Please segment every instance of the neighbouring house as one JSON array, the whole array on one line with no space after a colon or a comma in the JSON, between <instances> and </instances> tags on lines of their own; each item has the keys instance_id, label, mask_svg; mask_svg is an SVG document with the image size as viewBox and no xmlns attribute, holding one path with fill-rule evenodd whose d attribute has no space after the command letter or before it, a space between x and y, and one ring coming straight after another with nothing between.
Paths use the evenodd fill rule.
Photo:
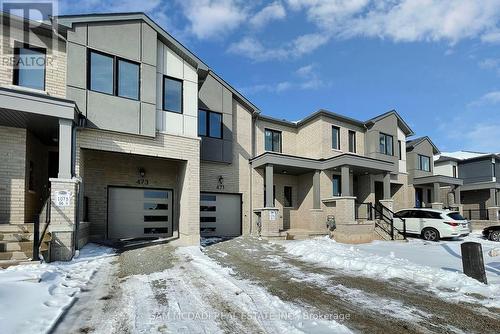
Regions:
<instances>
[{"instance_id":1,"label":"neighbouring house","mask_svg":"<svg viewBox=\"0 0 500 334\"><path fill-rule=\"evenodd\" d=\"M260 235L269 239L328 233L326 222L335 217L338 241L361 242L387 236L387 231L377 229L377 221L395 210L421 205L440 207L436 192L442 186L461 186L460 179L435 175L432 156L439 152L428 137L408 141L414 132L396 111L389 111L364 122L322 109L297 122L276 119L265 115L207 65L143 13L99 14L62 16L43 23L36 23L4 13L2 23L3 56L11 61L2 61L0 72L0 260L14 262L27 259L40 247L53 260L70 260L77 249L90 240L141 238L162 238L176 244L189 245L199 244L200 236L219 236ZM374 215L373 210L381 205L387 214ZM30 67L26 60L43 60Z\"/></svg>"},{"instance_id":2,"label":"neighbouring house","mask_svg":"<svg viewBox=\"0 0 500 334\"><path fill-rule=\"evenodd\" d=\"M498 222L499 218L499 199L500 183L497 179L497 176L500 172L500 154L471 152L469 151L457 151L459 152L443 153L435 156L435 165L436 173L450 177L463 179L463 184L461 191L460 205L462 205L465 218L476 221L491 221ZM443 202L452 207L449 200L453 197L450 194L450 188L444 187L442 191Z\"/></svg>"}]
</instances>

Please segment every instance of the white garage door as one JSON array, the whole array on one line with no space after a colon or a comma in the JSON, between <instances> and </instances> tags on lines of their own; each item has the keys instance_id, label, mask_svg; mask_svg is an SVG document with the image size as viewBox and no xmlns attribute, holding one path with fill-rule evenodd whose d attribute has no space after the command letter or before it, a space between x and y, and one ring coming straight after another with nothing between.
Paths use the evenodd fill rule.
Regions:
<instances>
[{"instance_id":1,"label":"white garage door","mask_svg":"<svg viewBox=\"0 0 500 334\"><path fill-rule=\"evenodd\" d=\"M200 218L201 236L210 236L233 237L241 235L241 196L237 194L203 193L201 193L200 200Z\"/></svg>"},{"instance_id":2,"label":"white garage door","mask_svg":"<svg viewBox=\"0 0 500 334\"><path fill-rule=\"evenodd\" d=\"M113 239L133 238L142 237L158 237L171 236L173 219L172 210L172 190L163 190L139 188L130 188L108 187L108 238Z\"/></svg>"}]
</instances>

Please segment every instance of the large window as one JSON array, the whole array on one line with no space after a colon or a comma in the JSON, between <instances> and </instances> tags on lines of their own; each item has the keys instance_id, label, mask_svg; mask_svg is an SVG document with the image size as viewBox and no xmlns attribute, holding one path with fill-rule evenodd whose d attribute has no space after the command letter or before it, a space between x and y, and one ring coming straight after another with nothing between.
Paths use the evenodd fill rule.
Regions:
<instances>
[{"instance_id":1,"label":"large window","mask_svg":"<svg viewBox=\"0 0 500 334\"><path fill-rule=\"evenodd\" d=\"M24 47L16 47L14 50L14 63L13 84L16 85L39 90L45 90L46 50L41 48L35 48L24 45Z\"/></svg>"},{"instance_id":2,"label":"large window","mask_svg":"<svg viewBox=\"0 0 500 334\"><path fill-rule=\"evenodd\" d=\"M457 166L452 166L452 169L453 177L456 178L458 177L457 172Z\"/></svg>"},{"instance_id":3,"label":"large window","mask_svg":"<svg viewBox=\"0 0 500 334\"><path fill-rule=\"evenodd\" d=\"M265 150L267 151L280 152L282 151L281 132L273 130L267 129L265 129Z\"/></svg>"},{"instance_id":4,"label":"large window","mask_svg":"<svg viewBox=\"0 0 500 334\"><path fill-rule=\"evenodd\" d=\"M332 149L335 149L340 150L340 128L336 126L332 126Z\"/></svg>"},{"instance_id":5,"label":"large window","mask_svg":"<svg viewBox=\"0 0 500 334\"><path fill-rule=\"evenodd\" d=\"M165 76L164 75L163 86L163 110L178 113L182 113L183 111L182 104L183 106L183 84L182 80L177 79Z\"/></svg>"},{"instance_id":6,"label":"large window","mask_svg":"<svg viewBox=\"0 0 500 334\"><path fill-rule=\"evenodd\" d=\"M394 155L393 142L393 136L382 133L380 133L379 142L380 149L380 153L393 156Z\"/></svg>"},{"instance_id":7,"label":"large window","mask_svg":"<svg viewBox=\"0 0 500 334\"><path fill-rule=\"evenodd\" d=\"M290 186L284 186L284 207L291 207L293 206L292 199L292 187Z\"/></svg>"},{"instance_id":8,"label":"large window","mask_svg":"<svg viewBox=\"0 0 500 334\"><path fill-rule=\"evenodd\" d=\"M419 160L419 170L424 171L430 172L431 171L430 162L430 157L422 155L420 155L418 156Z\"/></svg>"},{"instance_id":9,"label":"large window","mask_svg":"<svg viewBox=\"0 0 500 334\"><path fill-rule=\"evenodd\" d=\"M222 114L206 110L198 110L198 135L203 136L215 138L222 138Z\"/></svg>"},{"instance_id":10,"label":"large window","mask_svg":"<svg viewBox=\"0 0 500 334\"><path fill-rule=\"evenodd\" d=\"M339 175L333 175L332 178L332 184L333 192L333 196L341 196L341 176Z\"/></svg>"},{"instance_id":11,"label":"large window","mask_svg":"<svg viewBox=\"0 0 500 334\"><path fill-rule=\"evenodd\" d=\"M402 153L403 155L402 148L402 141L400 140L398 140L398 156L399 160L402 160L402 156L403 158Z\"/></svg>"},{"instance_id":12,"label":"large window","mask_svg":"<svg viewBox=\"0 0 500 334\"><path fill-rule=\"evenodd\" d=\"M140 64L114 56L94 51L89 51L89 58L88 89L98 92L136 100L139 100Z\"/></svg>"},{"instance_id":13,"label":"large window","mask_svg":"<svg viewBox=\"0 0 500 334\"><path fill-rule=\"evenodd\" d=\"M349 138L349 152L354 153L356 153L356 132L351 130L350 129L348 134Z\"/></svg>"}]
</instances>

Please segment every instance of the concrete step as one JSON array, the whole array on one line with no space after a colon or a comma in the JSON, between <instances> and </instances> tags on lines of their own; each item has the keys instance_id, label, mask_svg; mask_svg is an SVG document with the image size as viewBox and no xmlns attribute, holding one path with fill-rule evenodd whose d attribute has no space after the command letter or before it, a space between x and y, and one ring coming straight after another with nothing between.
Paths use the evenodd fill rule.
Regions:
<instances>
[{"instance_id":1,"label":"concrete step","mask_svg":"<svg viewBox=\"0 0 500 334\"><path fill-rule=\"evenodd\" d=\"M33 252L13 251L8 251L4 252L0 252L0 260L26 260L31 259L32 253Z\"/></svg>"},{"instance_id":2,"label":"concrete step","mask_svg":"<svg viewBox=\"0 0 500 334\"><path fill-rule=\"evenodd\" d=\"M0 224L0 233L32 233L33 231L33 224Z\"/></svg>"},{"instance_id":3,"label":"concrete step","mask_svg":"<svg viewBox=\"0 0 500 334\"><path fill-rule=\"evenodd\" d=\"M17 241L13 242L7 241L0 241L0 252L17 251L28 252L32 252L33 248L33 242L31 241L20 241L22 242Z\"/></svg>"},{"instance_id":4,"label":"concrete step","mask_svg":"<svg viewBox=\"0 0 500 334\"><path fill-rule=\"evenodd\" d=\"M41 263L41 261L31 261L31 259L27 259L25 260L0 260L0 268L6 269L7 268L11 266L18 265L28 265L32 264Z\"/></svg>"},{"instance_id":5,"label":"concrete step","mask_svg":"<svg viewBox=\"0 0 500 334\"><path fill-rule=\"evenodd\" d=\"M6 241L10 242L17 241L32 241L33 239L33 233L14 233L6 232L4 233L0 232L0 241Z\"/></svg>"}]
</instances>

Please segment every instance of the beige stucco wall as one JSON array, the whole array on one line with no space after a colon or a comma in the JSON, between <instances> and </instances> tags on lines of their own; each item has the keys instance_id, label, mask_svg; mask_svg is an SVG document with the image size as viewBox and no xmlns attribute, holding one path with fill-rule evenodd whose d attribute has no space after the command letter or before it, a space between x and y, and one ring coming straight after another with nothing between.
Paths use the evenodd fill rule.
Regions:
<instances>
[{"instance_id":1,"label":"beige stucco wall","mask_svg":"<svg viewBox=\"0 0 500 334\"><path fill-rule=\"evenodd\" d=\"M24 208L26 183L25 179L26 145L27 132L26 129L13 128L0 126L0 157L1 161L0 166L0 223L23 224L25 221L25 213Z\"/></svg>"},{"instance_id":2,"label":"beige stucco wall","mask_svg":"<svg viewBox=\"0 0 500 334\"><path fill-rule=\"evenodd\" d=\"M46 73L45 90L49 95L66 98L66 43L61 39L53 39L53 36L47 30L43 34L32 29L28 33L29 40L25 40L22 24L14 24L10 26L10 39L2 34L0 44L2 47L2 54L3 60L0 64L0 86L5 87L13 87L13 66L12 61L7 61L6 57L12 60L14 53L14 42L28 43L32 46L47 49L46 66ZM10 20L3 20L4 25ZM3 33L7 30L2 29Z\"/></svg>"},{"instance_id":3,"label":"beige stucco wall","mask_svg":"<svg viewBox=\"0 0 500 334\"><path fill-rule=\"evenodd\" d=\"M201 161L200 166L200 190L203 192L220 192L242 194L242 230L243 234L248 234L250 230L250 223L252 215L251 211L250 190L251 185L250 178L251 169L249 161L252 155L252 114L234 99L233 101L232 133L233 137L233 159L231 164ZM219 176L223 177L224 189L217 189Z\"/></svg>"},{"instance_id":4,"label":"beige stucco wall","mask_svg":"<svg viewBox=\"0 0 500 334\"><path fill-rule=\"evenodd\" d=\"M133 175L138 165L148 163L145 157L154 157L159 158L149 165L152 175L158 179L158 184L173 183L172 176L163 175L165 168L173 173L177 170L176 179L178 205L179 237L179 244L199 244L199 203L200 185L199 170L200 166L199 159L199 139L157 133L155 138L142 137L91 129L77 131L76 175L84 177L84 188L88 189L86 178L93 179L89 172L105 173L104 179L107 183L116 180L128 184L134 180ZM129 167L118 167L101 169L98 163L89 159L89 150L95 150L120 153L126 154L122 164ZM163 159L174 159L177 169ZM82 151L84 151L85 162L81 165ZM113 163L100 160L101 165ZM98 227L96 231L102 231L102 227ZM84 171L79 170L84 165ZM124 170L120 168L128 168Z\"/></svg>"}]
</instances>

